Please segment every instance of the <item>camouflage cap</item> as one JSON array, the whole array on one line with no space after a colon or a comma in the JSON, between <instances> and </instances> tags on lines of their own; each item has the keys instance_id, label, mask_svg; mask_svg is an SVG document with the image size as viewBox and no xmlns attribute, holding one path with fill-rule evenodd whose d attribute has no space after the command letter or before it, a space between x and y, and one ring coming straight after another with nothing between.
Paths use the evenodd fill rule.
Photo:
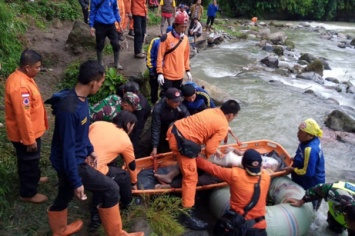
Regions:
<instances>
[{"instance_id":1,"label":"camouflage cap","mask_svg":"<svg viewBox=\"0 0 355 236\"><path fill-rule=\"evenodd\" d=\"M122 100L122 102L125 102L132 106L134 110L141 110L142 108L140 104L140 99L137 94L130 92L126 92L123 97Z\"/></svg>"}]
</instances>

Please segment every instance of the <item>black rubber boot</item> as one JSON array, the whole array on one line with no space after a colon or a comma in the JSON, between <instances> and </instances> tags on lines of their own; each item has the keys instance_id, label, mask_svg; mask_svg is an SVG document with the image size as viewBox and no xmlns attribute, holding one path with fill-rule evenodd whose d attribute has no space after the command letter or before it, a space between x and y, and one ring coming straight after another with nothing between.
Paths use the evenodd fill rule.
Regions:
<instances>
[{"instance_id":1,"label":"black rubber boot","mask_svg":"<svg viewBox=\"0 0 355 236\"><path fill-rule=\"evenodd\" d=\"M134 31L133 30L129 30L129 31L128 35L133 36L134 36Z\"/></svg>"},{"instance_id":2,"label":"black rubber boot","mask_svg":"<svg viewBox=\"0 0 355 236\"><path fill-rule=\"evenodd\" d=\"M99 228L101 224L101 220L98 212L93 212L92 210L90 217L89 231L92 232L96 232L98 228Z\"/></svg>"},{"instance_id":3,"label":"black rubber boot","mask_svg":"<svg viewBox=\"0 0 355 236\"><path fill-rule=\"evenodd\" d=\"M119 60L119 51L115 52L114 53L114 65L117 70L121 70L124 68L120 65Z\"/></svg>"},{"instance_id":4,"label":"black rubber boot","mask_svg":"<svg viewBox=\"0 0 355 236\"><path fill-rule=\"evenodd\" d=\"M103 66L103 54L101 50L101 52L97 51L97 59L99 63Z\"/></svg>"},{"instance_id":5,"label":"black rubber boot","mask_svg":"<svg viewBox=\"0 0 355 236\"><path fill-rule=\"evenodd\" d=\"M327 217L328 226L329 230L338 234L341 234L343 232L344 228L343 226L336 221L330 213L328 210L328 219Z\"/></svg>"},{"instance_id":6,"label":"black rubber boot","mask_svg":"<svg viewBox=\"0 0 355 236\"><path fill-rule=\"evenodd\" d=\"M187 228L195 230L204 230L208 228L208 223L199 219L194 216L194 212L193 209L189 209L187 214L182 213L180 217L180 220L183 225Z\"/></svg>"}]
</instances>

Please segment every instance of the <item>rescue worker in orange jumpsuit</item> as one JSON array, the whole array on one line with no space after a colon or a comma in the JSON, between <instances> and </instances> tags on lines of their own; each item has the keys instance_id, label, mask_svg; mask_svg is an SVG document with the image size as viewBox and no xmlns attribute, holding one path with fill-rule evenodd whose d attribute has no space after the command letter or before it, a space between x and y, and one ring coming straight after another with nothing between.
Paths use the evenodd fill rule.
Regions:
<instances>
[{"instance_id":1,"label":"rescue worker in orange jumpsuit","mask_svg":"<svg viewBox=\"0 0 355 236\"><path fill-rule=\"evenodd\" d=\"M19 68L7 78L5 88L5 117L7 137L12 143L15 148L17 157L18 173L20 184L20 199L32 203L44 203L48 198L44 195L37 192L38 183L48 181L47 177L40 177L41 174L39 165L41 146L41 137L48 128L48 124L46 112L39 89L33 78L39 73L41 65L42 57L36 52L32 50L24 50L21 55Z\"/></svg>"},{"instance_id":2,"label":"rescue worker in orange jumpsuit","mask_svg":"<svg viewBox=\"0 0 355 236\"><path fill-rule=\"evenodd\" d=\"M208 224L194 217L192 208L195 204L195 200L196 186L198 181L198 177L196 159L185 156L179 152L178 145L173 128L186 139L194 142L199 145L205 145L206 156L213 154L223 157L222 152L217 149L223 139L227 136L229 127L228 123L232 121L237 115L240 109L240 106L238 102L234 100L228 100L219 108L215 108L207 109L196 114L182 119L175 122L173 126L167 131L167 137L170 148L175 156L177 157L178 163L183 176L182 181L182 203L183 207L188 208L189 215L185 215L181 218L186 227L197 230L206 229Z\"/></svg>"},{"instance_id":3,"label":"rescue worker in orange jumpsuit","mask_svg":"<svg viewBox=\"0 0 355 236\"><path fill-rule=\"evenodd\" d=\"M159 97L164 97L168 89L172 87L179 89L182 83L185 72L187 76L188 81L192 81L192 76L190 72L190 64L189 60L190 54L190 47L188 37L184 35L188 24L188 15L183 13L179 13L175 18L172 31L166 34L162 35L160 42L156 64L156 70L158 75L157 80L161 87L162 85L162 90Z\"/></svg>"},{"instance_id":4,"label":"rescue worker in orange jumpsuit","mask_svg":"<svg viewBox=\"0 0 355 236\"><path fill-rule=\"evenodd\" d=\"M96 169L105 175L113 179L119 185L120 205L120 209L127 209L132 201L132 188L137 189L137 175L135 157L132 143L129 136L138 120L135 115L129 111L123 110L113 119L113 122L101 121L94 122L89 128L89 138L98 157ZM100 218L96 206L102 202L102 198L94 194L93 197L90 211L91 215L90 230L95 231L101 224ZM122 154L127 171L117 166L116 159Z\"/></svg>"},{"instance_id":5,"label":"rescue worker in orange jumpsuit","mask_svg":"<svg viewBox=\"0 0 355 236\"><path fill-rule=\"evenodd\" d=\"M196 157L197 166L204 171L228 183L230 187L231 198L230 199L230 204L231 210L243 216L244 211L244 207L248 204L254 193L254 186L259 180L260 175L260 194L259 199L255 206L247 212L245 218L249 226L246 233L246 236L250 235L257 236L266 236L266 222L265 218L266 210L266 201L271 179L270 175L264 170L262 170L262 157L255 149L249 149L245 151L242 160L243 168L238 167L226 168L218 166L201 157Z\"/></svg>"}]
</instances>

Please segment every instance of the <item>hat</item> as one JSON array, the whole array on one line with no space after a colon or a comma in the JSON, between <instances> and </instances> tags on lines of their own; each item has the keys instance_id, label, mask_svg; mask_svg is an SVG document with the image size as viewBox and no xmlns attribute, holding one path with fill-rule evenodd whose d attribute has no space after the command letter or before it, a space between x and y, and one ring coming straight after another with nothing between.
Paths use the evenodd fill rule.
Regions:
<instances>
[{"instance_id":1,"label":"hat","mask_svg":"<svg viewBox=\"0 0 355 236\"><path fill-rule=\"evenodd\" d=\"M181 89L182 95L185 97L190 97L195 94L196 90L194 86L191 84L186 84L182 86Z\"/></svg>"},{"instance_id":2,"label":"hat","mask_svg":"<svg viewBox=\"0 0 355 236\"><path fill-rule=\"evenodd\" d=\"M189 18L187 14L184 12L185 13L181 12L180 13L179 12L175 18L175 19L174 23L177 24L188 24L189 19L187 18Z\"/></svg>"},{"instance_id":3,"label":"hat","mask_svg":"<svg viewBox=\"0 0 355 236\"><path fill-rule=\"evenodd\" d=\"M314 119L310 118L304 121L299 125L299 129L307 133L318 137L322 137L323 132L316 121Z\"/></svg>"},{"instance_id":4,"label":"hat","mask_svg":"<svg viewBox=\"0 0 355 236\"><path fill-rule=\"evenodd\" d=\"M176 88L175 88L171 87L173 88L169 88L166 93L166 98L173 101L174 102L180 102L181 100L181 96L180 91Z\"/></svg>"},{"instance_id":5,"label":"hat","mask_svg":"<svg viewBox=\"0 0 355 236\"><path fill-rule=\"evenodd\" d=\"M185 4L181 4L180 3L179 8L185 8Z\"/></svg>"},{"instance_id":6,"label":"hat","mask_svg":"<svg viewBox=\"0 0 355 236\"><path fill-rule=\"evenodd\" d=\"M173 29L173 27L172 26L168 26L166 30L166 33L168 33L172 31Z\"/></svg>"},{"instance_id":7,"label":"hat","mask_svg":"<svg viewBox=\"0 0 355 236\"><path fill-rule=\"evenodd\" d=\"M132 106L134 110L141 110L142 108L140 104L140 98L134 93L130 92L126 92L123 97L122 100L122 102L125 102Z\"/></svg>"},{"instance_id":8,"label":"hat","mask_svg":"<svg viewBox=\"0 0 355 236\"><path fill-rule=\"evenodd\" d=\"M260 153L253 149L249 149L245 151L245 152L242 159L242 164L245 170L251 175L259 175L261 174L262 162L262 158L260 154Z\"/></svg>"}]
</instances>

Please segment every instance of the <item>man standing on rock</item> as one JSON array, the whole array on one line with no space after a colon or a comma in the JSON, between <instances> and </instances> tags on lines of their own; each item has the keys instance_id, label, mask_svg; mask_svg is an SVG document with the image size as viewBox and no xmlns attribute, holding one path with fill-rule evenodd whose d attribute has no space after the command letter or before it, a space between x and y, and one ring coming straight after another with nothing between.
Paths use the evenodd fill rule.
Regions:
<instances>
[{"instance_id":1,"label":"man standing on rock","mask_svg":"<svg viewBox=\"0 0 355 236\"><path fill-rule=\"evenodd\" d=\"M137 58L144 59L145 55L142 51L142 46L144 41L144 37L146 32L146 21L148 17L148 10L146 0L132 0L132 10L134 25L134 57Z\"/></svg>"},{"instance_id":2,"label":"man standing on rock","mask_svg":"<svg viewBox=\"0 0 355 236\"><path fill-rule=\"evenodd\" d=\"M187 14L181 13L176 15L172 31L162 36L160 41L161 41L159 48L156 67L158 78L157 76L158 83L162 86L162 90L160 96L163 97L165 96L167 90L172 87L179 89L182 83L185 71L189 81L192 81L192 76L190 72L190 64L189 60L190 54L190 47L188 39L184 34L186 30L188 23L188 18Z\"/></svg>"},{"instance_id":3,"label":"man standing on rock","mask_svg":"<svg viewBox=\"0 0 355 236\"><path fill-rule=\"evenodd\" d=\"M103 53L102 53L105 43L106 36L110 39L110 41L114 54L114 67L118 69L118 70L122 70L123 68L119 63L119 54L120 50L119 39L119 34L115 26L115 22L121 23L121 19L119 13L118 5L116 0L91 0L90 7L90 15L89 20L90 32L92 36L96 35L96 42L97 58L100 64L103 65Z\"/></svg>"},{"instance_id":4,"label":"man standing on rock","mask_svg":"<svg viewBox=\"0 0 355 236\"><path fill-rule=\"evenodd\" d=\"M38 183L47 181L46 177L40 177L40 172L39 165L41 146L41 137L48 128L48 124L46 112L38 87L33 78L39 73L41 65L42 57L36 52L32 50L24 50L21 55L19 68L7 78L5 88L5 117L7 137L12 143L15 148L17 157L18 173L20 184L20 199L32 203L44 203L48 198L44 195L37 192Z\"/></svg>"}]
</instances>

